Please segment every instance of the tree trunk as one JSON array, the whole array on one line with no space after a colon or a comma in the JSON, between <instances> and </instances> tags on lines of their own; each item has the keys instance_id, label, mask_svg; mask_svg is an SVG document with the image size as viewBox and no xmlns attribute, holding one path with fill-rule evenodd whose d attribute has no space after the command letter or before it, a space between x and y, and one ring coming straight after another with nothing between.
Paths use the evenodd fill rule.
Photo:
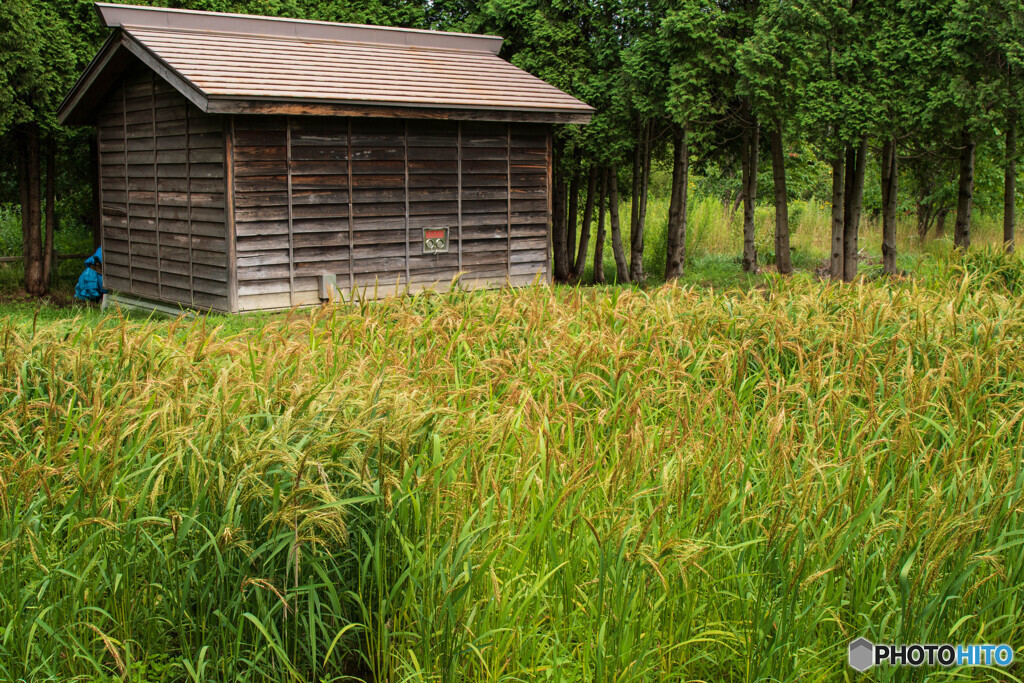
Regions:
<instances>
[{"instance_id":1,"label":"tree trunk","mask_svg":"<svg viewBox=\"0 0 1024 683\"><path fill-rule=\"evenodd\" d=\"M775 194L775 241L776 263L778 272L782 274L788 274L792 272L790 249L788 206L785 171L785 157L783 143L781 122L777 122L771 131L770 138Z\"/></svg>"},{"instance_id":2,"label":"tree trunk","mask_svg":"<svg viewBox=\"0 0 1024 683\"><path fill-rule=\"evenodd\" d=\"M882 213L883 222L882 231L882 242L883 272L893 276L896 272L896 214L898 195L898 152L893 138L887 138L883 144L881 181Z\"/></svg>"},{"instance_id":3,"label":"tree trunk","mask_svg":"<svg viewBox=\"0 0 1024 683\"><path fill-rule=\"evenodd\" d=\"M578 248L573 265L573 279L577 281L582 278L586 263L589 247L591 225L597 191L598 177L598 168L592 164L589 169L585 203L580 233L580 238Z\"/></svg>"},{"instance_id":4,"label":"tree trunk","mask_svg":"<svg viewBox=\"0 0 1024 683\"><path fill-rule=\"evenodd\" d=\"M554 281L559 282L566 282L569 276L567 242L567 215L566 198L567 190L564 172L560 168L561 154L556 154L554 191L552 215L553 222L552 235L554 258Z\"/></svg>"},{"instance_id":5,"label":"tree trunk","mask_svg":"<svg viewBox=\"0 0 1024 683\"><path fill-rule=\"evenodd\" d=\"M642 181L642 155L643 131L641 117L637 115L635 123L635 145L633 151L632 176L630 208L630 231L635 231L639 219L638 216L640 201L640 188Z\"/></svg>"},{"instance_id":6,"label":"tree trunk","mask_svg":"<svg viewBox=\"0 0 1024 683\"><path fill-rule=\"evenodd\" d=\"M675 135L674 145L672 184L671 189L667 231L666 280L679 278L684 274L687 219L689 160L687 131L684 129Z\"/></svg>"},{"instance_id":7,"label":"tree trunk","mask_svg":"<svg viewBox=\"0 0 1024 683\"><path fill-rule=\"evenodd\" d=\"M858 266L859 246L859 226L862 208L867 151L867 138L863 137L857 148L848 147L846 155L844 211L844 236L843 277L844 281L851 282L856 278Z\"/></svg>"},{"instance_id":8,"label":"tree trunk","mask_svg":"<svg viewBox=\"0 0 1024 683\"><path fill-rule=\"evenodd\" d=\"M572 161L571 178L569 184L567 223L567 269L571 280L576 252L576 240L580 183L580 154L578 150L573 153Z\"/></svg>"},{"instance_id":9,"label":"tree trunk","mask_svg":"<svg viewBox=\"0 0 1024 683\"><path fill-rule=\"evenodd\" d=\"M843 264L844 250L843 242L844 238L845 169L844 156L843 152L839 152L832 162L832 196L831 215L832 237L832 250L830 264L830 274L833 279L842 279L844 270Z\"/></svg>"},{"instance_id":10,"label":"tree trunk","mask_svg":"<svg viewBox=\"0 0 1024 683\"><path fill-rule=\"evenodd\" d=\"M950 208L942 207L937 212L935 220L935 236L939 238L945 236L946 222Z\"/></svg>"},{"instance_id":11,"label":"tree trunk","mask_svg":"<svg viewBox=\"0 0 1024 683\"><path fill-rule=\"evenodd\" d=\"M24 284L26 292L32 295L44 295L48 284L44 276L41 224L41 175L39 129L36 123L27 123L17 134L19 138L19 148L18 159L23 241Z\"/></svg>"},{"instance_id":12,"label":"tree trunk","mask_svg":"<svg viewBox=\"0 0 1024 683\"><path fill-rule=\"evenodd\" d=\"M31 228L31 184L29 168L29 132L22 127L15 127L14 132L15 151L18 182L19 200L22 234L22 249L26 274L28 270L28 259L30 258L31 238L32 233Z\"/></svg>"},{"instance_id":13,"label":"tree trunk","mask_svg":"<svg viewBox=\"0 0 1024 683\"><path fill-rule=\"evenodd\" d=\"M968 131L964 129L961 135L960 169L957 212L955 224L954 241L956 248L966 250L970 247L970 239L971 217L973 202L974 182L975 150L976 144Z\"/></svg>"},{"instance_id":14,"label":"tree trunk","mask_svg":"<svg viewBox=\"0 0 1024 683\"><path fill-rule=\"evenodd\" d=\"M617 276L617 283L621 284L630 282L628 264L622 245L619 209L619 199L617 175L617 170L613 165L609 170L609 187L610 219L613 253L616 264Z\"/></svg>"},{"instance_id":15,"label":"tree trunk","mask_svg":"<svg viewBox=\"0 0 1024 683\"><path fill-rule=\"evenodd\" d=\"M600 193L598 203L598 224L595 239L595 246L593 276L594 284L604 284L606 281L604 269L604 247L606 239L605 222L605 208L608 191L608 179L609 173L606 166L601 171Z\"/></svg>"},{"instance_id":16,"label":"tree trunk","mask_svg":"<svg viewBox=\"0 0 1024 683\"><path fill-rule=\"evenodd\" d=\"M101 246L102 216L100 202L100 187L99 182L100 172L97 132L93 131L89 138L89 146L92 200L91 215L91 224L94 250Z\"/></svg>"},{"instance_id":17,"label":"tree trunk","mask_svg":"<svg viewBox=\"0 0 1024 683\"><path fill-rule=\"evenodd\" d=\"M44 291L48 290L51 278L52 266L54 258L54 236L56 225L56 213L55 209L56 199L55 185L56 179L56 146L52 136L47 136L46 147L46 177L45 200L45 240L43 244L43 259L42 274Z\"/></svg>"},{"instance_id":18,"label":"tree trunk","mask_svg":"<svg viewBox=\"0 0 1024 683\"><path fill-rule=\"evenodd\" d=\"M742 139L741 164L742 170L742 191L744 208L743 221L744 247L742 265L744 272L757 272L757 259L755 225L755 212L757 188L757 174L759 162L759 124L754 120L753 123L744 127ZM749 117L749 106L745 105L745 109Z\"/></svg>"},{"instance_id":19,"label":"tree trunk","mask_svg":"<svg viewBox=\"0 0 1024 683\"><path fill-rule=\"evenodd\" d=\"M639 125L638 129L640 133L639 183L634 182L635 209L630 213L635 219L631 226L630 255L630 275L633 282L643 284L645 277L643 269L643 259L645 236L645 228L649 182L651 154L651 121Z\"/></svg>"},{"instance_id":20,"label":"tree trunk","mask_svg":"<svg viewBox=\"0 0 1024 683\"><path fill-rule=\"evenodd\" d=\"M1005 143L1004 205L1003 232L1004 247L1008 253L1013 253L1015 248L1015 228L1016 202L1015 198L1016 186L1016 159L1017 153L1016 130L1016 121L1011 120L1008 124L1006 132Z\"/></svg>"},{"instance_id":21,"label":"tree trunk","mask_svg":"<svg viewBox=\"0 0 1024 683\"><path fill-rule=\"evenodd\" d=\"M919 196L916 201L916 225L918 237L922 242L926 237L927 233L930 228L928 214L928 205L921 201Z\"/></svg>"},{"instance_id":22,"label":"tree trunk","mask_svg":"<svg viewBox=\"0 0 1024 683\"><path fill-rule=\"evenodd\" d=\"M646 212L646 204L644 194L644 176L648 156L649 134L649 126L637 115L636 130L637 139L633 154L633 197L630 207L630 278L634 283L643 283L643 225Z\"/></svg>"}]
</instances>

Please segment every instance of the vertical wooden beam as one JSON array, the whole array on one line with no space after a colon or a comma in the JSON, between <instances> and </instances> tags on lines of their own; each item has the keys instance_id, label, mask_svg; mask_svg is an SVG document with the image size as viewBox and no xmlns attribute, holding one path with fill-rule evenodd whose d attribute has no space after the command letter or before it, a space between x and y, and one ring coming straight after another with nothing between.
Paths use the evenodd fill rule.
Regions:
<instances>
[{"instance_id":1,"label":"vertical wooden beam","mask_svg":"<svg viewBox=\"0 0 1024 683\"><path fill-rule=\"evenodd\" d=\"M347 177L348 199L349 256L349 281L350 285L349 294L350 301L354 298L355 287L354 278L354 215L353 192L353 178L352 129L352 120L351 117L347 119Z\"/></svg>"},{"instance_id":2,"label":"vertical wooden beam","mask_svg":"<svg viewBox=\"0 0 1024 683\"><path fill-rule=\"evenodd\" d=\"M463 234L463 210L462 205L463 171L462 164L463 156L462 133L462 121L457 121L457 241L458 271L461 277L463 266L463 250L462 246Z\"/></svg>"},{"instance_id":3,"label":"vertical wooden beam","mask_svg":"<svg viewBox=\"0 0 1024 683\"><path fill-rule=\"evenodd\" d=\"M103 204L103 191L104 177L102 171L102 152L101 148L103 142L102 127L97 126L95 131L96 149L96 170L97 176L95 180L97 187L98 215L98 225L93 228L99 230L99 245L101 249L102 257L100 265L100 272L105 278L106 274L105 264L107 251L104 238L105 228L105 218ZM127 191L127 178L126 181L126 193Z\"/></svg>"},{"instance_id":4,"label":"vertical wooden beam","mask_svg":"<svg viewBox=\"0 0 1024 683\"><path fill-rule=\"evenodd\" d=\"M100 197L100 176L99 124L90 131L89 140L91 205L92 246L93 250L101 246L101 229L102 221Z\"/></svg>"},{"instance_id":5,"label":"vertical wooden beam","mask_svg":"<svg viewBox=\"0 0 1024 683\"><path fill-rule=\"evenodd\" d=\"M512 210L511 199L512 195L511 172L511 156L512 152L511 137L512 123L506 123L506 178L507 182L506 186L507 202L507 233L506 256L506 278L509 282L511 278L511 241L512 219Z\"/></svg>"},{"instance_id":6,"label":"vertical wooden beam","mask_svg":"<svg viewBox=\"0 0 1024 683\"><path fill-rule=\"evenodd\" d=\"M158 139L156 109L156 90L157 78L155 72L150 72L152 125L153 137L153 161L152 165L154 185L154 226L156 241L157 281L158 297L162 299L162 263L160 249L161 245L160 236L160 219L159 182L157 158L158 152Z\"/></svg>"},{"instance_id":7,"label":"vertical wooden beam","mask_svg":"<svg viewBox=\"0 0 1024 683\"><path fill-rule=\"evenodd\" d=\"M234 203L235 194L233 149L234 145L234 115L225 115L223 120L225 163L224 185L225 199L225 227L227 243L227 272L228 304L229 312L238 313L237 249Z\"/></svg>"},{"instance_id":8,"label":"vertical wooden beam","mask_svg":"<svg viewBox=\"0 0 1024 683\"><path fill-rule=\"evenodd\" d=\"M403 121L404 127L403 143L404 145L404 189L405 211L405 254L406 276L406 288L410 286L410 206L409 197L409 166L408 143L408 118Z\"/></svg>"},{"instance_id":9,"label":"vertical wooden beam","mask_svg":"<svg viewBox=\"0 0 1024 683\"><path fill-rule=\"evenodd\" d=\"M191 138L190 122L192 115L192 106L186 102L185 119L185 172L187 219L188 255L189 271L189 301L195 306L194 285L194 273L192 217L192 204L191 197L192 187L191 164Z\"/></svg>"},{"instance_id":10,"label":"vertical wooden beam","mask_svg":"<svg viewBox=\"0 0 1024 683\"><path fill-rule=\"evenodd\" d=\"M130 190L128 156L127 111L127 99L126 94L127 88L126 81L123 81L121 86L123 147L124 161L125 195L125 214L128 249L128 269L129 291L134 293L133 265L134 259L132 244L132 239L130 201Z\"/></svg>"},{"instance_id":11,"label":"vertical wooden beam","mask_svg":"<svg viewBox=\"0 0 1024 683\"><path fill-rule=\"evenodd\" d=\"M287 199L288 245L289 287L289 306L295 306L294 295L294 244L293 217L292 160L291 130L292 122L292 116L285 116L286 146L286 163Z\"/></svg>"},{"instance_id":12,"label":"vertical wooden beam","mask_svg":"<svg viewBox=\"0 0 1024 683\"><path fill-rule=\"evenodd\" d=\"M547 150L546 155L546 187L547 209L547 230L548 238L546 241L546 247L547 253L545 271L547 284L552 284L551 252L552 248L551 242L552 234L553 200L552 184L553 178L553 126L549 125L547 127L546 146Z\"/></svg>"}]
</instances>

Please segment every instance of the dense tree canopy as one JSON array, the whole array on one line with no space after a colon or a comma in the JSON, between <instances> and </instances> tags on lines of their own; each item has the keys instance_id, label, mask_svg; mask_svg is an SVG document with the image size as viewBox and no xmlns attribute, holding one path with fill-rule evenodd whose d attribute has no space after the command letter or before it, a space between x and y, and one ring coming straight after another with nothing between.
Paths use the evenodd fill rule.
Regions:
<instances>
[{"instance_id":1,"label":"dense tree canopy","mask_svg":"<svg viewBox=\"0 0 1024 683\"><path fill-rule=\"evenodd\" d=\"M685 264L686 208L690 167L738 178L732 195L722 200L744 205L744 269L756 270L759 260L753 217L757 202L775 205L774 260L781 272L790 272L788 201L794 194L795 149L832 164L833 276L850 279L857 273L858 233L865 196L880 196L885 269L895 270L895 212L901 196L916 207L921 237L954 213L956 245L968 248L978 174L1001 185L1005 239L1011 248L1015 229L1017 132L1022 113L1019 89L1024 71L1024 0L938 0L934 2L863 0L419 0L185 0L176 7L499 34L505 37L503 57L596 107L592 125L557 129L553 236L556 279L581 279L590 243L601 249L607 209L618 280L644 282L643 256L652 160L666 159L672 168L666 276L680 276ZM45 291L52 231L61 217L53 215L54 195L90 184L89 131L64 129L53 119L57 106L106 35L87 0L7 0L0 7L0 149L6 162L0 172L0 200L22 204L27 289ZM619 217L620 199L629 196L629 217ZM772 179L759 194L758 177ZM89 206L79 206L80 217L89 220Z\"/></svg>"}]
</instances>

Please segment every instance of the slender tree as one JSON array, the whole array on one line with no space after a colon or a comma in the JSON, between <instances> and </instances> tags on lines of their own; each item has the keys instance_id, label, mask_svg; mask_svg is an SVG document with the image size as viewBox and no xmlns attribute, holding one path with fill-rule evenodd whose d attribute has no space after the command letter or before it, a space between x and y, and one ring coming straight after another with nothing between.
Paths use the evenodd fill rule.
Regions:
<instances>
[{"instance_id":1,"label":"slender tree","mask_svg":"<svg viewBox=\"0 0 1024 683\"><path fill-rule=\"evenodd\" d=\"M802 0L782 0L759 14L753 36L742 45L737 56L739 75L738 92L750 99L751 111L763 121L770 121L769 135L775 194L775 253L778 272L785 274L792 273L786 173L786 151L785 140L787 129L798 125L801 94L806 87L811 71L808 51L815 47L813 36L806 31Z\"/></svg>"},{"instance_id":2,"label":"slender tree","mask_svg":"<svg viewBox=\"0 0 1024 683\"><path fill-rule=\"evenodd\" d=\"M845 251L844 247L845 231L845 216L844 212L845 198L845 160L842 155L837 154L831 163L831 179L832 183L831 204L831 247L830 274L833 279L842 279L845 267L844 263Z\"/></svg>"},{"instance_id":3,"label":"slender tree","mask_svg":"<svg viewBox=\"0 0 1024 683\"><path fill-rule=\"evenodd\" d=\"M959 170L957 210L954 233L954 243L957 248L964 250L970 248L971 236L971 223L974 195L974 183L976 142L970 131L965 127L961 132L959 152L960 163Z\"/></svg>"},{"instance_id":4,"label":"slender tree","mask_svg":"<svg viewBox=\"0 0 1024 683\"><path fill-rule=\"evenodd\" d=\"M573 266L573 280L577 281L582 278L585 268L590 242L591 226L598 187L599 170L593 163L589 168L585 202L578 248Z\"/></svg>"},{"instance_id":5,"label":"slender tree","mask_svg":"<svg viewBox=\"0 0 1024 683\"><path fill-rule=\"evenodd\" d=\"M896 219L898 192L898 153L896 144L894 139L890 137L884 141L881 162L881 192L883 225L882 234L882 245L883 269L885 273L891 275L896 273Z\"/></svg>"},{"instance_id":6,"label":"slender tree","mask_svg":"<svg viewBox=\"0 0 1024 683\"><path fill-rule=\"evenodd\" d=\"M666 280L676 279L682 276L685 269L687 217L687 187L689 180L689 152L686 128L674 131L672 177L667 232L667 241Z\"/></svg>"},{"instance_id":7,"label":"slender tree","mask_svg":"<svg viewBox=\"0 0 1024 683\"><path fill-rule=\"evenodd\" d=\"M554 267L553 277L556 282L567 282L570 274L569 255L567 237L569 220L568 211L568 189L566 183L566 174L563 167L565 160L564 148L556 146L554 155L553 164L558 170L554 175L554 183L552 205L552 231L551 236Z\"/></svg>"},{"instance_id":8,"label":"slender tree","mask_svg":"<svg viewBox=\"0 0 1024 683\"><path fill-rule=\"evenodd\" d=\"M1016 184L1017 168L1016 163L1018 154L1016 132L1017 134L1016 118L1008 118L1006 123L1004 155L1004 189L1003 242L1007 253L1013 253L1015 246L1016 209Z\"/></svg>"},{"instance_id":9,"label":"slender tree","mask_svg":"<svg viewBox=\"0 0 1024 683\"><path fill-rule=\"evenodd\" d=\"M849 282L856 278L858 268L859 250L859 228L863 202L866 163L868 151L867 138L865 135L856 147L852 146L847 147L846 158L844 203L843 214L844 219L843 242L843 280Z\"/></svg>"},{"instance_id":10,"label":"slender tree","mask_svg":"<svg viewBox=\"0 0 1024 683\"><path fill-rule=\"evenodd\" d=\"M597 208L598 220L596 236L593 269L593 276L594 284L604 284L606 281L604 269L604 247L606 238L605 225L605 207L608 193L609 177L608 167L604 167L601 171L600 191Z\"/></svg>"},{"instance_id":11,"label":"slender tree","mask_svg":"<svg viewBox=\"0 0 1024 683\"><path fill-rule=\"evenodd\" d=\"M757 183L759 160L760 134L760 126L750 109L748 100L744 100L743 110L746 114L747 123L743 126L741 140L741 172L743 211L743 245L742 267L745 272L757 272L757 260L755 213L757 196Z\"/></svg>"},{"instance_id":12,"label":"slender tree","mask_svg":"<svg viewBox=\"0 0 1024 683\"><path fill-rule=\"evenodd\" d=\"M770 134L772 163L775 192L775 247L777 268L780 273L787 274L792 273L788 203L785 170L785 152L783 142L783 121L775 121Z\"/></svg>"},{"instance_id":13,"label":"slender tree","mask_svg":"<svg viewBox=\"0 0 1024 683\"><path fill-rule=\"evenodd\" d=\"M667 89L668 110L675 125L686 129L688 147L700 147L710 153L725 151L724 157L735 156L734 148L722 144L722 138L740 141L739 155L742 172L743 231L744 235L743 269L751 272L757 270L754 212L756 205L760 142L760 121L751 106L749 97L739 93L740 74L737 57L742 46L753 37L762 5L759 0L744 0L726 3L715 0L693 0L669 4L662 25L663 42L671 63Z\"/></svg>"},{"instance_id":14,"label":"slender tree","mask_svg":"<svg viewBox=\"0 0 1024 683\"><path fill-rule=\"evenodd\" d=\"M608 169L609 181L610 223L613 252L616 268L618 283L628 283L630 279L629 265L623 248L619 207L618 170L613 166Z\"/></svg>"}]
</instances>

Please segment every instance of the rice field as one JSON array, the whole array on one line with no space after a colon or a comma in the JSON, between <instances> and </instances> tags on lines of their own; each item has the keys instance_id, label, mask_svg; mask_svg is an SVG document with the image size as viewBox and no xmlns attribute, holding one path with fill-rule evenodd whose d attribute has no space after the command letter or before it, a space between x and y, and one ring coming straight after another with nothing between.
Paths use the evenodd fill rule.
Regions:
<instances>
[{"instance_id":1,"label":"rice field","mask_svg":"<svg viewBox=\"0 0 1024 683\"><path fill-rule=\"evenodd\" d=\"M261 317L149 320L95 312L62 318L6 317L0 328L0 680L121 681L829 681L855 678L846 664L846 643L861 635L875 642L1021 642L1024 610L1024 354L1024 267L1019 259L980 253L934 260L913 278L844 286L770 275L750 291L667 286L647 290L539 287L517 291L431 295ZM1020 680L1012 669L875 669L865 680Z\"/></svg>"}]
</instances>

